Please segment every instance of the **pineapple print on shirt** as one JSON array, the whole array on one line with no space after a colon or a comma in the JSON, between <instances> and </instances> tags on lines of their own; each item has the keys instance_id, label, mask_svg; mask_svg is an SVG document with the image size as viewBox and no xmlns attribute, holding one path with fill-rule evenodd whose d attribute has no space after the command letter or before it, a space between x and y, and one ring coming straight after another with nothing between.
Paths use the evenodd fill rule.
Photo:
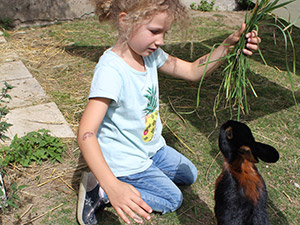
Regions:
<instances>
[{"instance_id":1,"label":"pineapple print on shirt","mask_svg":"<svg viewBox=\"0 0 300 225\"><path fill-rule=\"evenodd\" d=\"M143 134L142 138L144 142L148 142L152 140L156 128L156 124L158 113L157 106L157 102L156 91L157 93L156 87L152 86L152 88L148 88L147 92L148 93L144 95L148 100L147 106L144 110L145 114L145 120L146 126L143 132Z\"/></svg>"}]
</instances>

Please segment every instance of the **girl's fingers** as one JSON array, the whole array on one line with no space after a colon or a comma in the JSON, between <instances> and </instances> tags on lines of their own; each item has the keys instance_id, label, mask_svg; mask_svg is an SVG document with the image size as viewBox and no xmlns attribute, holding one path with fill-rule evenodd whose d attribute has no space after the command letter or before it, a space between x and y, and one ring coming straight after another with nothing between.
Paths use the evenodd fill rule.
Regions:
<instances>
[{"instance_id":1,"label":"girl's fingers","mask_svg":"<svg viewBox=\"0 0 300 225\"><path fill-rule=\"evenodd\" d=\"M135 197L131 197L131 200L127 201L127 203L126 204L122 204L117 207L114 207L118 214L125 223L130 224L130 221L127 216L128 216L133 219L136 223L142 224L143 223L143 219L141 218L145 218L146 220L150 220L151 218L149 214L147 214L152 212L152 211L151 207L146 204L137 194Z\"/></svg>"},{"instance_id":2,"label":"girl's fingers","mask_svg":"<svg viewBox=\"0 0 300 225\"><path fill-rule=\"evenodd\" d=\"M252 51L251 51L247 49L243 49L243 53L246 55L251 56L253 54Z\"/></svg>"},{"instance_id":3,"label":"girl's fingers","mask_svg":"<svg viewBox=\"0 0 300 225\"><path fill-rule=\"evenodd\" d=\"M129 207L125 206L122 208L124 209L118 208L116 210L118 214L121 218L126 224L130 224L131 223L127 216L124 214L126 214L130 217L137 223L141 224L143 223L143 219L134 213Z\"/></svg>"},{"instance_id":4,"label":"girl's fingers","mask_svg":"<svg viewBox=\"0 0 300 225\"><path fill-rule=\"evenodd\" d=\"M246 34L246 38L250 38L250 37L254 38L258 36L257 34L258 34L256 30L252 30L252 31Z\"/></svg>"},{"instance_id":5,"label":"girl's fingers","mask_svg":"<svg viewBox=\"0 0 300 225\"><path fill-rule=\"evenodd\" d=\"M122 209L120 208L115 208L116 211L121 218L126 224L130 224L130 221L124 213Z\"/></svg>"},{"instance_id":6,"label":"girl's fingers","mask_svg":"<svg viewBox=\"0 0 300 225\"><path fill-rule=\"evenodd\" d=\"M121 209L122 213L120 214L118 213L124 221L128 224L130 223L130 222L125 214L126 214L131 218L137 223L141 224L143 223L143 219L140 217L144 217L146 220L150 220L150 215L146 213L146 212L133 202L128 206L123 206L122 211Z\"/></svg>"},{"instance_id":7,"label":"girl's fingers","mask_svg":"<svg viewBox=\"0 0 300 225\"><path fill-rule=\"evenodd\" d=\"M149 214L147 214L152 212L152 211L151 207L146 204L142 199L138 199L133 202L133 203L130 207L133 211L147 220L150 220L151 218Z\"/></svg>"},{"instance_id":8,"label":"girl's fingers","mask_svg":"<svg viewBox=\"0 0 300 225\"><path fill-rule=\"evenodd\" d=\"M256 44L247 43L246 46L246 48L253 51L257 51L258 49L258 45Z\"/></svg>"},{"instance_id":9,"label":"girl's fingers","mask_svg":"<svg viewBox=\"0 0 300 225\"><path fill-rule=\"evenodd\" d=\"M261 42L261 40L258 36L258 34L256 30L252 30L254 31L247 33L246 37L248 42L251 43L252 43L256 44Z\"/></svg>"},{"instance_id":10,"label":"girl's fingers","mask_svg":"<svg viewBox=\"0 0 300 225\"><path fill-rule=\"evenodd\" d=\"M140 224L144 223L143 222L143 221L139 216L135 215L131 218L134 220L134 221Z\"/></svg>"},{"instance_id":11,"label":"girl's fingers","mask_svg":"<svg viewBox=\"0 0 300 225\"><path fill-rule=\"evenodd\" d=\"M247 42L246 47L247 48L243 49L243 53L249 56L250 56L254 53L251 51L257 51L258 49L258 45L261 41L261 40L258 36L258 32L256 30L252 30L252 31L246 34L247 41L248 43Z\"/></svg>"},{"instance_id":12,"label":"girl's fingers","mask_svg":"<svg viewBox=\"0 0 300 225\"><path fill-rule=\"evenodd\" d=\"M134 211L132 211L132 207L128 208L130 207L125 206L124 207L123 209L125 213L129 216L136 222L140 224L144 223L143 222L143 219L134 213Z\"/></svg>"},{"instance_id":13,"label":"girl's fingers","mask_svg":"<svg viewBox=\"0 0 300 225\"><path fill-rule=\"evenodd\" d=\"M139 191L132 186L131 187L132 191L135 192L135 193L137 197L136 196L133 200L136 204L147 212L150 213L152 213L152 208L144 201L142 199Z\"/></svg>"},{"instance_id":14,"label":"girl's fingers","mask_svg":"<svg viewBox=\"0 0 300 225\"><path fill-rule=\"evenodd\" d=\"M237 32L237 36L240 37L244 32L246 28L246 24L244 22L241 26L240 30Z\"/></svg>"},{"instance_id":15,"label":"girl's fingers","mask_svg":"<svg viewBox=\"0 0 300 225\"><path fill-rule=\"evenodd\" d=\"M255 38L252 37L250 38L248 38L247 41L249 43L257 44L261 42L261 39L258 37L253 37Z\"/></svg>"}]
</instances>

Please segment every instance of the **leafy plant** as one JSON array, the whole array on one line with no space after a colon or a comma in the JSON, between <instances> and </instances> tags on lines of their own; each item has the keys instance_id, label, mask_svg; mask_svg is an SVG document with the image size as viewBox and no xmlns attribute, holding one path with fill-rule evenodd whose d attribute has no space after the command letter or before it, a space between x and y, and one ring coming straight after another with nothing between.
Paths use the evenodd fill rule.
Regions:
<instances>
[{"instance_id":1,"label":"leafy plant","mask_svg":"<svg viewBox=\"0 0 300 225\"><path fill-rule=\"evenodd\" d=\"M0 27L1 27L6 30L9 30L13 28L14 27L13 23L13 19L11 18L0 18Z\"/></svg>"},{"instance_id":2,"label":"leafy plant","mask_svg":"<svg viewBox=\"0 0 300 225\"><path fill-rule=\"evenodd\" d=\"M6 106L1 106L0 108L0 140L3 141L9 138L4 134L12 124L10 124L4 121L1 121L2 120L4 116L8 114L8 110ZM8 201L5 190L1 172L2 170L1 166L0 168L0 208L4 208L8 205L7 201ZM11 96L7 93L9 89L10 89L14 88L6 82L5 81L4 86L1 90L0 102L2 103L7 102L3 99L11 99Z\"/></svg>"},{"instance_id":3,"label":"leafy plant","mask_svg":"<svg viewBox=\"0 0 300 225\"><path fill-rule=\"evenodd\" d=\"M225 105L230 107L231 110L236 105L238 109L238 121L240 118L240 113L247 114L249 113L247 99L247 88L250 88L255 97L257 97L255 90L248 76L248 72L252 73L247 60L247 56L242 53L242 49L244 49L247 43L245 35L255 29L258 30L258 24L267 17L276 17L270 13L276 9L287 5L296 0L292 0L279 4L277 4L279 0L272 1L270 0L258 0L254 8L245 15L246 30L233 50L230 54L221 59L222 60L227 59L227 65L223 71L224 77L219 89L214 108L214 112L218 108L223 99L225 101ZM272 23L266 24L272 26L273 26L280 30L284 38L285 44L285 55L286 67L292 90L295 103L296 99L294 93L294 86L292 76L292 74L296 74L296 65L294 44L289 30L296 21L289 23L281 18L276 18L277 23L272 24ZM289 43L291 45L293 52L293 64L292 73L288 63L287 52ZM203 76L198 88L197 109L199 105L199 97L201 84L204 76ZM259 48L258 51L264 63L267 64ZM217 44L212 47L211 53L214 50L216 46L221 44ZM208 63L205 63L207 69L207 64L212 62L209 61L210 55L209 56Z\"/></svg>"},{"instance_id":4,"label":"leafy plant","mask_svg":"<svg viewBox=\"0 0 300 225\"><path fill-rule=\"evenodd\" d=\"M0 166L4 167L10 164L20 164L25 167L28 167L31 163L36 162L39 164L46 160L50 160L52 163L56 161L61 162L62 158L62 154L64 153L65 147L60 138L54 137L49 134L49 130L42 129L40 130L31 132L24 136L20 138L16 135L9 146L3 147L0 149L1 157L0 162Z\"/></svg>"},{"instance_id":5,"label":"leafy plant","mask_svg":"<svg viewBox=\"0 0 300 225\"><path fill-rule=\"evenodd\" d=\"M12 124L10 124L4 121L1 121L2 120L4 116L8 114L8 110L6 106L1 106L0 108L0 140L3 141L9 138L4 134ZM7 102L3 99L11 99L11 96L7 93L9 89L10 89L14 88L6 82L5 81L4 86L1 90L0 103Z\"/></svg>"},{"instance_id":6,"label":"leafy plant","mask_svg":"<svg viewBox=\"0 0 300 225\"><path fill-rule=\"evenodd\" d=\"M7 195L6 200L7 201L0 201L0 208L4 211L6 207L7 206L15 208L19 208L18 204L21 201L19 195L20 195L20 191L25 188L29 186L27 185L20 185L19 187L15 181L11 186L10 189L10 193ZM4 193L1 188L0 191L0 198L4 196Z\"/></svg>"},{"instance_id":7,"label":"leafy plant","mask_svg":"<svg viewBox=\"0 0 300 225\"><path fill-rule=\"evenodd\" d=\"M199 4L193 3L190 5L191 9L196 10L208 12L213 11L213 8L215 4L215 0L212 0L209 4L209 2L205 0L201 0L201 2Z\"/></svg>"}]
</instances>

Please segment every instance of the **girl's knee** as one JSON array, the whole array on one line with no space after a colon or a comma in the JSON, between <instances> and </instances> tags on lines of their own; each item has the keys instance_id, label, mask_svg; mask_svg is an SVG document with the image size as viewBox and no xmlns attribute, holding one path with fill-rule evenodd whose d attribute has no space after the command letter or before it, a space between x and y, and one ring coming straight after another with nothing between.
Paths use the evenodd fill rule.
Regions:
<instances>
[{"instance_id":1,"label":"girl's knee","mask_svg":"<svg viewBox=\"0 0 300 225\"><path fill-rule=\"evenodd\" d=\"M183 199L183 195L179 188L178 191L176 193L172 193L171 196L173 197L169 200L170 202L170 206L169 204L170 208L169 209L165 209L167 210L163 213L172 212L178 209L182 205Z\"/></svg>"},{"instance_id":2,"label":"girl's knee","mask_svg":"<svg viewBox=\"0 0 300 225\"><path fill-rule=\"evenodd\" d=\"M187 184L190 185L196 182L198 176L198 172L197 168L193 165L191 168L191 175L189 181L191 183Z\"/></svg>"},{"instance_id":3,"label":"girl's knee","mask_svg":"<svg viewBox=\"0 0 300 225\"><path fill-rule=\"evenodd\" d=\"M190 185L194 183L197 179L198 173L197 169L193 164L189 165L186 165L184 164L180 166L183 168L180 168L182 172L180 173L183 174L181 177L176 183L180 185Z\"/></svg>"},{"instance_id":4,"label":"girl's knee","mask_svg":"<svg viewBox=\"0 0 300 225\"><path fill-rule=\"evenodd\" d=\"M177 201L175 205L174 203L174 210L172 211L178 210L176 209L180 208L181 204L182 206L183 199L183 195L181 191L180 194L178 197L178 201Z\"/></svg>"}]
</instances>

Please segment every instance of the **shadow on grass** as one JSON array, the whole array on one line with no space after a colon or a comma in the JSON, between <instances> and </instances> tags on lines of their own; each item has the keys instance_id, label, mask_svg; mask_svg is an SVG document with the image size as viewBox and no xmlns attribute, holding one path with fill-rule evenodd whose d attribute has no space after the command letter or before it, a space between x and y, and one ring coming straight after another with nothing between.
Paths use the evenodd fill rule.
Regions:
<instances>
[{"instance_id":1,"label":"shadow on grass","mask_svg":"<svg viewBox=\"0 0 300 225\"><path fill-rule=\"evenodd\" d=\"M189 121L203 136L207 137L211 147L210 154L211 158L215 158L219 151L217 146L218 132L218 127L224 122L231 118L228 108L217 113L218 125L216 129L216 122L213 116L213 107L218 88L222 80L221 74L221 68L212 75L205 78L201 89L200 102L200 106L197 110L198 117L195 113L187 115L182 115L184 119ZM259 74L255 74L256 77L250 76L259 98L252 97L250 89L248 99L250 107L250 115L242 117L242 121L251 121L264 116L286 109L295 105L291 91L270 81ZM179 80L166 75L160 74L159 78L160 92L160 100L171 112L170 100L177 111L185 111L181 109L192 109L196 104L196 100L198 83ZM214 224L215 222L213 213L204 201L189 188L182 188L185 198L185 202L176 214L179 219L181 224ZM73 46L66 47L66 51L74 55L86 58L94 62L98 62L99 56L109 47L105 46ZM186 45L183 49L180 45L173 45L163 47L167 52L180 58L191 61L195 59L189 58L190 52L190 46ZM289 224L283 213L269 200L268 206L272 211L271 224ZM105 211L106 212L99 218L105 222L99 224L120 224L119 220L115 214ZM194 43L194 51L196 56L202 55L210 51L202 43ZM283 58L279 63L272 60L274 57L272 52L264 55L273 65L279 68L285 68ZM220 37L210 40L205 44L209 45L212 43L220 42L225 37ZM216 160L220 167L222 166L222 161L219 156ZM300 103L300 92L295 92L296 98ZM73 186L78 191L78 183L74 181ZM168 144L174 147L175 143L169 140ZM172 141L178 142L178 139Z\"/></svg>"},{"instance_id":2,"label":"shadow on grass","mask_svg":"<svg viewBox=\"0 0 300 225\"><path fill-rule=\"evenodd\" d=\"M210 225L215 224L215 219L214 214L210 209L206 203L196 194L194 192L190 186L186 187L182 187L181 189L183 193L184 197L184 200L182 206L176 211L176 215L180 222L180 224L184 224L188 225L191 224L206 225Z\"/></svg>"},{"instance_id":3,"label":"shadow on grass","mask_svg":"<svg viewBox=\"0 0 300 225\"><path fill-rule=\"evenodd\" d=\"M67 46L65 47L65 51L69 53L71 55L82 57L87 59L93 62L98 62L99 58L104 52L106 50L111 46L86 46L70 45L72 46Z\"/></svg>"}]
</instances>

